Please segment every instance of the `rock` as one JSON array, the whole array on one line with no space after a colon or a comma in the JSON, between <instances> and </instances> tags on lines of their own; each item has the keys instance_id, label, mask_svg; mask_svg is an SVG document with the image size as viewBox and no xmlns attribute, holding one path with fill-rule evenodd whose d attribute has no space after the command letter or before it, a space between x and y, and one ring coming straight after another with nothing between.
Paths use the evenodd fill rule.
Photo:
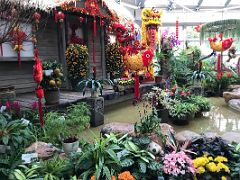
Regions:
<instances>
[{"instance_id":1,"label":"rock","mask_svg":"<svg viewBox=\"0 0 240 180\"><path fill-rule=\"evenodd\" d=\"M221 138L229 143L236 142L236 143L240 143L240 133L234 132L228 132L224 133L221 137Z\"/></svg>"},{"instance_id":2,"label":"rock","mask_svg":"<svg viewBox=\"0 0 240 180\"><path fill-rule=\"evenodd\" d=\"M209 139L213 139L219 136L218 135L216 132L205 132L201 135Z\"/></svg>"},{"instance_id":3,"label":"rock","mask_svg":"<svg viewBox=\"0 0 240 180\"><path fill-rule=\"evenodd\" d=\"M230 85L226 88L230 91L235 91L235 90L240 88L240 85Z\"/></svg>"},{"instance_id":4,"label":"rock","mask_svg":"<svg viewBox=\"0 0 240 180\"><path fill-rule=\"evenodd\" d=\"M231 107L231 108L236 110L239 111L240 111L240 99L231 99L228 103L229 107Z\"/></svg>"},{"instance_id":5,"label":"rock","mask_svg":"<svg viewBox=\"0 0 240 180\"><path fill-rule=\"evenodd\" d=\"M104 126L101 130L101 133L104 134L110 134L111 132L115 134L125 135L124 134L134 135L134 125L130 123L125 123L115 122L111 122L113 123L109 123L105 125Z\"/></svg>"},{"instance_id":6,"label":"rock","mask_svg":"<svg viewBox=\"0 0 240 180\"><path fill-rule=\"evenodd\" d=\"M113 122L105 125L104 126L101 130L101 133L104 134L110 134L111 132L115 134L118 134L123 135L128 133L130 135L135 135L134 130L134 124L128 123ZM166 123L162 123L160 124L162 131L163 135L168 135L169 131L171 131L174 135L175 133L173 127Z\"/></svg>"},{"instance_id":7,"label":"rock","mask_svg":"<svg viewBox=\"0 0 240 180\"><path fill-rule=\"evenodd\" d=\"M177 141L180 143L183 143L190 140L190 141L196 138L199 138L200 136L200 135L192 131L187 130L183 130L185 131L182 131L176 134L176 136L175 136Z\"/></svg>"},{"instance_id":8,"label":"rock","mask_svg":"<svg viewBox=\"0 0 240 180\"><path fill-rule=\"evenodd\" d=\"M225 100L225 102L228 102L232 99L240 99L240 88L238 89L236 89L232 92L225 92L224 91L223 96Z\"/></svg>"},{"instance_id":9,"label":"rock","mask_svg":"<svg viewBox=\"0 0 240 180\"><path fill-rule=\"evenodd\" d=\"M44 142L36 142L34 143L27 148L26 147L25 152L36 152L38 154L38 158L43 159L47 159L51 157L57 149L54 147L52 147L48 144Z\"/></svg>"}]
</instances>

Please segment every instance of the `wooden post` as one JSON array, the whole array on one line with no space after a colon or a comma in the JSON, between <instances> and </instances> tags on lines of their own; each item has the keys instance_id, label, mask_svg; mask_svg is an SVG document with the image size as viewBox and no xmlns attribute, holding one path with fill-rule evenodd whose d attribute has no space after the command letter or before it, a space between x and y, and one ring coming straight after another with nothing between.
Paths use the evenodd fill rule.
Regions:
<instances>
[{"instance_id":1,"label":"wooden post","mask_svg":"<svg viewBox=\"0 0 240 180\"><path fill-rule=\"evenodd\" d=\"M106 69L105 54L105 42L104 37L105 39L104 35L105 36L104 32L105 34L104 28L102 25L100 28L100 33L101 37L100 35L101 50L101 57L102 73L103 78L104 80L107 76L106 73Z\"/></svg>"},{"instance_id":2,"label":"wooden post","mask_svg":"<svg viewBox=\"0 0 240 180\"><path fill-rule=\"evenodd\" d=\"M57 23L58 35L58 42L59 60L63 67L63 71L64 75L66 82L65 80L66 85L66 89L70 89L70 83L67 77L68 77L67 66L65 53L66 49L66 33L65 29L66 31L66 27L67 15L64 22L59 22Z\"/></svg>"}]
</instances>

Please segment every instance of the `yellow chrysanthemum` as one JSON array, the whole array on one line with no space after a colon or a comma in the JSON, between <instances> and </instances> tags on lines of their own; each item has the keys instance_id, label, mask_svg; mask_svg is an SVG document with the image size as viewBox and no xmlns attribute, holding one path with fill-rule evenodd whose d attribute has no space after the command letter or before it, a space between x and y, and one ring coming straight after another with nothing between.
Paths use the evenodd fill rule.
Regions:
<instances>
[{"instance_id":1,"label":"yellow chrysanthemum","mask_svg":"<svg viewBox=\"0 0 240 180\"><path fill-rule=\"evenodd\" d=\"M230 173L230 171L229 167L224 164L220 162L217 164L217 172L218 172L222 170L223 170L228 173Z\"/></svg>"},{"instance_id":2,"label":"yellow chrysanthemum","mask_svg":"<svg viewBox=\"0 0 240 180\"><path fill-rule=\"evenodd\" d=\"M228 162L228 159L226 157L222 156L217 156L214 160L214 161L219 162Z\"/></svg>"},{"instance_id":3,"label":"yellow chrysanthemum","mask_svg":"<svg viewBox=\"0 0 240 180\"><path fill-rule=\"evenodd\" d=\"M221 179L222 180L227 180L226 176L222 176Z\"/></svg>"},{"instance_id":4,"label":"yellow chrysanthemum","mask_svg":"<svg viewBox=\"0 0 240 180\"><path fill-rule=\"evenodd\" d=\"M207 164L206 167L210 172L216 172L218 170L217 165L213 162L211 162Z\"/></svg>"},{"instance_id":5,"label":"yellow chrysanthemum","mask_svg":"<svg viewBox=\"0 0 240 180\"><path fill-rule=\"evenodd\" d=\"M197 168L201 166L205 166L209 161L207 157L199 157L195 159L194 158L193 163L195 168Z\"/></svg>"},{"instance_id":6,"label":"yellow chrysanthemum","mask_svg":"<svg viewBox=\"0 0 240 180\"><path fill-rule=\"evenodd\" d=\"M209 157L208 158L209 161L213 161L213 159L211 156Z\"/></svg>"},{"instance_id":7,"label":"yellow chrysanthemum","mask_svg":"<svg viewBox=\"0 0 240 180\"><path fill-rule=\"evenodd\" d=\"M197 168L197 173L199 174L203 174L205 172L205 168L201 166Z\"/></svg>"}]
</instances>

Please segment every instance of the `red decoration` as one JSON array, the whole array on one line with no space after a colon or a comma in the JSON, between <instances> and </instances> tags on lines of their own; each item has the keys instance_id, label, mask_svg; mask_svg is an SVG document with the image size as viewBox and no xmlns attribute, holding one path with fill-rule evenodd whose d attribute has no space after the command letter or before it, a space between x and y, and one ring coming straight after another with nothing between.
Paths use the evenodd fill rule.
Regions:
<instances>
[{"instance_id":1,"label":"red decoration","mask_svg":"<svg viewBox=\"0 0 240 180\"><path fill-rule=\"evenodd\" d=\"M37 12L36 11L33 15L33 19L36 21L34 22L38 24L41 18L41 14L40 14Z\"/></svg>"},{"instance_id":2,"label":"red decoration","mask_svg":"<svg viewBox=\"0 0 240 180\"><path fill-rule=\"evenodd\" d=\"M98 1L96 0L86 0L85 3L85 8L88 13L93 16L95 16L99 14L100 14L100 8L98 4Z\"/></svg>"},{"instance_id":3,"label":"red decoration","mask_svg":"<svg viewBox=\"0 0 240 180\"><path fill-rule=\"evenodd\" d=\"M27 36L25 32L20 29L22 28L18 27L15 27L10 34L12 37L12 45L14 46L13 48L16 52L17 50L18 58L18 63L20 68L21 64L20 55L21 50L23 50L23 45L22 45L24 40L25 40Z\"/></svg>"},{"instance_id":4,"label":"red decoration","mask_svg":"<svg viewBox=\"0 0 240 180\"><path fill-rule=\"evenodd\" d=\"M95 38L96 36L97 31L96 22L96 17L94 16L93 28L94 36Z\"/></svg>"},{"instance_id":5,"label":"red decoration","mask_svg":"<svg viewBox=\"0 0 240 180\"><path fill-rule=\"evenodd\" d=\"M201 24L197 24L194 29L198 32L200 32L201 28Z\"/></svg>"},{"instance_id":6,"label":"red decoration","mask_svg":"<svg viewBox=\"0 0 240 180\"><path fill-rule=\"evenodd\" d=\"M41 99L44 97L44 92L41 86L40 85L41 82L43 77L43 73L41 60L40 60L38 55L38 51L35 47L34 51L34 55L35 63L34 67L33 76L34 79L37 84L37 86L35 90L36 95L38 99L38 107L40 123L41 127L44 127L44 120L43 118L44 114L43 112Z\"/></svg>"},{"instance_id":7,"label":"red decoration","mask_svg":"<svg viewBox=\"0 0 240 180\"><path fill-rule=\"evenodd\" d=\"M233 38L228 38L222 41L222 49L225 50L229 49L231 47L233 40Z\"/></svg>"},{"instance_id":8,"label":"red decoration","mask_svg":"<svg viewBox=\"0 0 240 180\"><path fill-rule=\"evenodd\" d=\"M221 52L226 50L230 48L234 40L232 39L234 38L228 38L224 40L222 40L222 34L218 35L221 37L220 41L217 41L217 38L215 34L214 38L208 38L208 41L209 39L211 49L215 50L213 51L217 51Z\"/></svg>"},{"instance_id":9,"label":"red decoration","mask_svg":"<svg viewBox=\"0 0 240 180\"><path fill-rule=\"evenodd\" d=\"M140 89L139 86L140 88L139 76L136 71L134 78L134 97L136 101L140 100Z\"/></svg>"},{"instance_id":10,"label":"red decoration","mask_svg":"<svg viewBox=\"0 0 240 180\"><path fill-rule=\"evenodd\" d=\"M218 55L217 68L218 73L222 72L221 71L221 55L219 53Z\"/></svg>"},{"instance_id":11,"label":"red decoration","mask_svg":"<svg viewBox=\"0 0 240 180\"><path fill-rule=\"evenodd\" d=\"M83 17L79 17L79 20L81 24L84 20L84 18Z\"/></svg>"},{"instance_id":12,"label":"red decoration","mask_svg":"<svg viewBox=\"0 0 240 180\"><path fill-rule=\"evenodd\" d=\"M149 49L144 52L142 56L143 63L145 67L148 67L152 60L154 53L153 55L153 50L149 48Z\"/></svg>"},{"instance_id":13,"label":"red decoration","mask_svg":"<svg viewBox=\"0 0 240 180\"><path fill-rule=\"evenodd\" d=\"M176 39L178 39L179 35L179 22L177 17L176 22Z\"/></svg>"},{"instance_id":14,"label":"red decoration","mask_svg":"<svg viewBox=\"0 0 240 180\"><path fill-rule=\"evenodd\" d=\"M63 22L65 17L64 13L60 11L56 13L55 16L56 21L61 22Z\"/></svg>"},{"instance_id":15,"label":"red decoration","mask_svg":"<svg viewBox=\"0 0 240 180\"><path fill-rule=\"evenodd\" d=\"M108 26L107 31L110 31L108 32L112 31L112 27L110 26Z\"/></svg>"}]
</instances>

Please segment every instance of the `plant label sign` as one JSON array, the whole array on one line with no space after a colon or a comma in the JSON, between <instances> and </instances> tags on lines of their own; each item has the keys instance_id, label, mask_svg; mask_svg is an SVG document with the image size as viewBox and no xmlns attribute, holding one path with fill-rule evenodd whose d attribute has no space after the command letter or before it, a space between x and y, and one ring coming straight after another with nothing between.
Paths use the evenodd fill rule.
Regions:
<instances>
[{"instance_id":1,"label":"plant label sign","mask_svg":"<svg viewBox=\"0 0 240 180\"><path fill-rule=\"evenodd\" d=\"M29 120L22 118L21 117L22 123L23 124L27 125L31 122Z\"/></svg>"},{"instance_id":2,"label":"plant label sign","mask_svg":"<svg viewBox=\"0 0 240 180\"><path fill-rule=\"evenodd\" d=\"M22 157L21 158L24 164L29 164L34 161L38 159L38 154L36 153L30 153L26 154L22 154Z\"/></svg>"}]
</instances>

